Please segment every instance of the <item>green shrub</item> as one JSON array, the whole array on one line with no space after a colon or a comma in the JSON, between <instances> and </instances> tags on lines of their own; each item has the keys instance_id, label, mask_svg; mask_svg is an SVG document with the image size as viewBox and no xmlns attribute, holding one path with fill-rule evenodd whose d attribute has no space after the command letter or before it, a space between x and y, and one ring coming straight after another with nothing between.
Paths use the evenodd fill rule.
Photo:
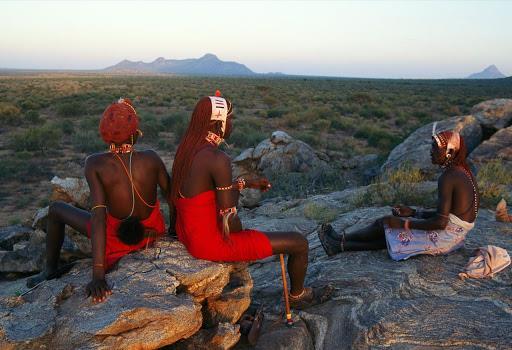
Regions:
<instances>
[{"instance_id":1,"label":"green shrub","mask_svg":"<svg viewBox=\"0 0 512 350\"><path fill-rule=\"evenodd\" d=\"M267 117L270 118L279 118L285 114L286 112L285 110L279 109L271 109L267 111Z\"/></svg>"},{"instance_id":2,"label":"green shrub","mask_svg":"<svg viewBox=\"0 0 512 350\"><path fill-rule=\"evenodd\" d=\"M19 117L21 112L19 108L13 104L4 102L0 102L0 121L2 124L6 124L11 125L17 123L19 123Z\"/></svg>"},{"instance_id":3,"label":"green shrub","mask_svg":"<svg viewBox=\"0 0 512 350\"><path fill-rule=\"evenodd\" d=\"M77 151L89 154L92 153L99 152L106 149L106 146L99 136L98 131L94 130L81 130L73 134L72 138L72 142L73 146Z\"/></svg>"},{"instance_id":4,"label":"green shrub","mask_svg":"<svg viewBox=\"0 0 512 350\"><path fill-rule=\"evenodd\" d=\"M431 207L435 206L437 195L437 188L432 188L432 186L425 182L425 178L420 169L412 167L408 165L404 165L399 168L389 172L375 180L372 184L368 186L365 192L352 200L352 207L358 207L392 205L398 204Z\"/></svg>"},{"instance_id":5,"label":"green shrub","mask_svg":"<svg viewBox=\"0 0 512 350\"><path fill-rule=\"evenodd\" d=\"M396 136L384 129L380 127L373 125L364 124L355 132L354 136L357 138L366 139L368 145L373 147L378 148L383 151L388 151L401 142L401 138Z\"/></svg>"},{"instance_id":6,"label":"green shrub","mask_svg":"<svg viewBox=\"0 0 512 350\"><path fill-rule=\"evenodd\" d=\"M326 207L315 203L307 203L304 208L304 214L306 218L311 219L317 221L321 223L326 223L331 222L335 219L337 215L337 211L331 208Z\"/></svg>"},{"instance_id":7,"label":"green shrub","mask_svg":"<svg viewBox=\"0 0 512 350\"><path fill-rule=\"evenodd\" d=\"M55 149L59 146L62 135L61 130L51 125L45 125L36 129L32 127L16 134L10 139L10 147L16 151L39 151L44 152L48 150Z\"/></svg>"},{"instance_id":8,"label":"green shrub","mask_svg":"<svg viewBox=\"0 0 512 350\"><path fill-rule=\"evenodd\" d=\"M176 142L180 140L183 135L188 127L189 119L188 115L184 112L179 112L171 115L162 119L162 125L165 130L170 131L174 133Z\"/></svg>"},{"instance_id":9,"label":"green shrub","mask_svg":"<svg viewBox=\"0 0 512 350\"><path fill-rule=\"evenodd\" d=\"M259 128L254 127L252 123L239 123L234 128L232 133L227 141L228 143L233 145L238 148L243 148L254 147L263 140L268 137L268 134L264 132Z\"/></svg>"},{"instance_id":10,"label":"green shrub","mask_svg":"<svg viewBox=\"0 0 512 350\"><path fill-rule=\"evenodd\" d=\"M79 116L83 114L84 114L84 109L82 103L78 101L73 101L69 102L63 102L57 105L56 108L56 112L58 116L63 117L72 117Z\"/></svg>"},{"instance_id":11,"label":"green shrub","mask_svg":"<svg viewBox=\"0 0 512 350\"><path fill-rule=\"evenodd\" d=\"M24 120L29 123L32 124L39 124L44 123L44 121L40 116L38 112L34 110L28 110L28 111L24 113Z\"/></svg>"},{"instance_id":12,"label":"green shrub","mask_svg":"<svg viewBox=\"0 0 512 350\"><path fill-rule=\"evenodd\" d=\"M501 198L505 198L508 202L512 201L511 194L512 196L511 189L512 184L510 180L512 172L512 167L507 165L499 160L495 160L483 165L478 171L477 178L480 196L481 206L490 208L494 208Z\"/></svg>"},{"instance_id":13,"label":"green shrub","mask_svg":"<svg viewBox=\"0 0 512 350\"><path fill-rule=\"evenodd\" d=\"M149 143L153 142L157 143L158 134L163 128L162 123L154 115L150 114L143 114L140 118L140 128L144 134L144 141Z\"/></svg>"}]
</instances>

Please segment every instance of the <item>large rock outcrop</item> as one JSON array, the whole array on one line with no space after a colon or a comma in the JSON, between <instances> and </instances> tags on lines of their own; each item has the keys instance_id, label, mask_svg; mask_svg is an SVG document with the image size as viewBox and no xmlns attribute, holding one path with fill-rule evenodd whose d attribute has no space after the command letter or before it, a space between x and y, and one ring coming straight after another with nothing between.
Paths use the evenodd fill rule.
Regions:
<instances>
[{"instance_id":1,"label":"large rock outcrop","mask_svg":"<svg viewBox=\"0 0 512 350\"><path fill-rule=\"evenodd\" d=\"M512 99L494 99L479 103L472 108L471 112L478 120L484 128L490 129L495 131L506 127L512 125Z\"/></svg>"},{"instance_id":2,"label":"large rock outcrop","mask_svg":"<svg viewBox=\"0 0 512 350\"><path fill-rule=\"evenodd\" d=\"M288 329L270 315L280 315L283 308L279 262L270 260L252 264L250 270L254 280L254 302L265 305L270 318L265 325L258 348L264 344L273 344L273 349L320 349L331 350L348 349L421 348L480 349L506 349L512 344L512 335L501 330L512 327L510 312L512 296L512 268L508 268L491 279L462 281L457 277L476 248L488 244L496 245L512 251L512 225L495 221L493 211L481 210L475 227L467 236L466 247L446 256L419 256L398 263L389 258L387 251L346 252L329 258L325 254L318 240L315 228L319 220L311 220L304 232L310 244L309 266L305 284L318 285L329 283L335 287L335 294L329 302L309 308L304 312L294 312L297 328ZM275 219L274 213L268 212L269 216L264 215L261 207L244 214L248 221L256 222L261 230L287 230L293 221L300 221L303 207L307 207L309 199L279 203L285 209L285 218ZM346 211L338 205L339 210L332 222L336 230L344 229L348 232L367 225L377 218L390 213L390 207L366 208ZM330 203L332 195L310 197L314 203ZM337 193L337 198L349 199L347 192L344 197ZM243 345L238 345L236 349L244 349ZM295 338L295 344L287 341Z\"/></svg>"},{"instance_id":3,"label":"large rock outcrop","mask_svg":"<svg viewBox=\"0 0 512 350\"><path fill-rule=\"evenodd\" d=\"M472 108L472 114L467 116L449 118L438 123L437 131L459 129L461 134L464 138L469 154L469 158L477 168L488 161L497 160L508 162L511 157L510 130L512 123L512 99L495 99L479 103ZM381 173L407 165L420 169L426 174L431 177L439 171L431 164L430 153L432 122L416 130L403 142L394 148L381 168Z\"/></svg>"},{"instance_id":4,"label":"large rock outcrop","mask_svg":"<svg viewBox=\"0 0 512 350\"><path fill-rule=\"evenodd\" d=\"M156 243L155 247L123 257L115 269L106 276L114 292L104 303L94 304L84 295L84 287L90 280L91 260L80 260L69 273L56 280L47 281L22 297L6 296L0 297L0 349L27 349L42 348L65 349L156 349L193 336L203 325L203 319L208 321L207 327L217 327L218 332L209 338L204 335L206 331L201 331L198 337L209 339L216 344L231 344L240 337L238 326L234 324L249 305L252 282L245 265L221 264L193 259L180 242L165 239Z\"/></svg>"},{"instance_id":5,"label":"large rock outcrop","mask_svg":"<svg viewBox=\"0 0 512 350\"><path fill-rule=\"evenodd\" d=\"M512 126L501 130L500 130L473 150L469 157L470 161L478 168L491 161L498 161L504 165L510 167L512 170Z\"/></svg>"},{"instance_id":6,"label":"large rock outcrop","mask_svg":"<svg viewBox=\"0 0 512 350\"><path fill-rule=\"evenodd\" d=\"M307 144L299 140L293 138L283 131L274 131L269 139L265 139L255 147L244 150L242 153L233 160L233 176L236 177L242 176L248 178L263 175L270 177L276 174L283 173L297 172L304 173L312 171L321 171L328 168L327 163L319 157L315 151ZM260 191L248 189L241 192L243 196L239 201L242 206L252 207L258 203L261 197Z\"/></svg>"},{"instance_id":7,"label":"large rock outcrop","mask_svg":"<svg viewBox=\"0 0 512 350\"><path fill-rule=\"evenodd\" d=\"M438 172L438 167L431 164L430 154L430 150L432 142L432 131L433 123L429 123L413 132L407 139L393 149L389 155L387 160L381 168L381 172L386 173L384 172L396 169L406 164L412 167L421 169L427 176L432 176ZM469 115L467 116L457 116L438 122L437 127L437 131L450 130L458 128L466 143L467 148L470 152L481 143L482 135L482 130L478 120L473 116Z\"/></svg>"}]
</instances>

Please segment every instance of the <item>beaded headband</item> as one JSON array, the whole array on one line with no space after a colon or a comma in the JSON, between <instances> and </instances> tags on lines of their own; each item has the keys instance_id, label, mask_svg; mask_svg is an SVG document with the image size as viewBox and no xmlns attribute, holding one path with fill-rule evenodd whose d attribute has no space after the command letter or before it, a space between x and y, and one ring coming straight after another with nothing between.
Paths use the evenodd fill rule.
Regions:
<instances>
[{"instance_id":1,"label":"beaded headband","mask_svg":"<svg viewBox=\"0 0 512 350\"><path fill-rule=\"evenodd\" d=\"M434 122L432 130L432 138L435 140L438 147L442 148L446 147L446 154L450 153L450 151L458 151L460 148L460 136L459 132L455 131L442 132L436 133L437 122ZM445 134L445 133L451 133L448 139Z\"/></svg>"},{"instance_id":2,"label":"beaded headband","mask_svg":"<svg viewBox=\"0 0 512 350\"><path fill-rule=\"evenodd\" d=\"M212 111L210 120L220 121L222 122L221 129L222 135L224 135L225 131L227 117L231 114L232 110L232 105L228 106L226 99L222 98L219 90L217 90L214 96L209 96L211 103L212 107Z\"/></svg>"}]
</instances>

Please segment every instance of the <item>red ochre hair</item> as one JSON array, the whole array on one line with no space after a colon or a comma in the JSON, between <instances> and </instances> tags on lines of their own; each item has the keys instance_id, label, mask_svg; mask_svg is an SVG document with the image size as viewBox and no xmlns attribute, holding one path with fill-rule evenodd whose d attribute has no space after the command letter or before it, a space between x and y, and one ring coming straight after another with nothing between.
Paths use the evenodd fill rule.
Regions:
<instances>
[{"instance_id":1,"label":"red ochre hair","mask_svg":"<svg viewBox=\"0 0 512 350\"><path fill-rule=\"evenodd\" d=\"M135 110L130 99L122 99L122 102L115 102L108 106L103 113L99 126L100 135L107 144L113 143L120 144L129 139L131 135L135 134L139 125L139 121Z\"/></svg>"}]
</instances>

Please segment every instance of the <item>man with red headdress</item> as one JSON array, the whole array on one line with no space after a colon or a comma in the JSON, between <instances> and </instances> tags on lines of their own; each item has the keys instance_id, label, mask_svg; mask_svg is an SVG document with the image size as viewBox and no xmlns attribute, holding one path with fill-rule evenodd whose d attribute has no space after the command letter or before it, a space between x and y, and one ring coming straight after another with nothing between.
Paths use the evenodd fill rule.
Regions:
<instances>
[{"instance_id":1,"label":"man with red headdress","mask_svg":"<svg viewBox=\"0 0 512 350\"><path fill-rule=\"evenodd\" d=\"M370 250L387 248L391 258L395 260L403 260L416 255L423 254L436 255L449 253L463 246L467 232L473 228L479 208L479 199L477 183L466 162L467 150L463 139L457 131L446 131L435 133L435 123L432 134L432 142L431 155L432 163L441 166L444 170L438 181L438 199L437 210L429 211L416 210L405 206L395 206L392 211L393 215L378 219L372 225L354 232L337 234L330 225L323 225L319 231L319 238L326 253L330 256L346 250Z\"/></svg>"},{"instance_id":2,"label":"man with red headdress","mask_svg":"<svg viewBox=\"0 0 512 350\"><path fill-rule=\"evenodd\" d=\"M157 198L157 184L166 195L170 186L169 176L161 159L153 150L135 151L134 146L141 132L138 128L139 119L130 99L121 99L106 108L100 121L99 130L102 138L109 146L109 151L90 155L85 161L85 175L89 185L92 207L90 212L72 206L63 202L55 202L50 205L48 217L46 250L47 254L46 267L43 272L27 280L27 286L33 286L44 280L57 277L65 271L57 266L64 237L64 229L66 224L91 238L93 259L92 280L87 286L87 291L96 303L102 301L112 293L105 279L105 273L123 256L148 245L165 232L165 225Z\"/></svg>"}]
</instances>

